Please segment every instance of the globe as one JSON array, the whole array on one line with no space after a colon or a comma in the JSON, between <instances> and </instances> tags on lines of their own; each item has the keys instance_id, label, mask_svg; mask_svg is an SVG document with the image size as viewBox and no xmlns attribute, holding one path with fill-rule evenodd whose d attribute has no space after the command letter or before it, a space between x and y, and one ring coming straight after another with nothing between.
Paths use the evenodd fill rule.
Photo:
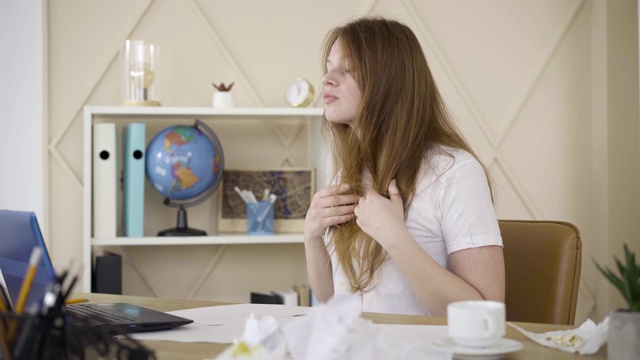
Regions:
<instances>
[{"instance_id":1,"label":"globe","mask_svg":"<svg viewBox=\"0 0 640 360\"><path fill-rule=\"evenodd\" d=\"M159 232L159 236L174 236L207 235L204 231L188 228L185 208L199 204L208 198L214 193L222 179L224 158L221 144L213 131L203 122L197 120L193 126L185 125L178 125L169 127L161 131L150 141L146 151L146 176L153 188L165 198L164 205L178 208L178 227Z\"/></svg>"}]
</instances>

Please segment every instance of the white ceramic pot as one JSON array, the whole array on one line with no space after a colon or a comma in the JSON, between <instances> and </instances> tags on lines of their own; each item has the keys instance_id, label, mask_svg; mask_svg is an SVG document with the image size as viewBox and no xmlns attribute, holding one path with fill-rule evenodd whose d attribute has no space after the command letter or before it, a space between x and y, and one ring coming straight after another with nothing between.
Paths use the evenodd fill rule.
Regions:
<instances>
[{"instance_id":1,"label":"white ceramic pot","mask_svg":"<svg viewBox=\"0 0 640 360\"><path fill-rule=\"evenodd\" d=\"M632 312L624 310L618 310L611 312L610 317L609 330L607 344L607 359L612 360L637 360L640 356L640 312Z\"/></svg>"},{"instance_id":2,"label":"white ceramic pot","mask_svg":"<svg viewBox=\"0 0 640 360\"><path fill-rule=\"evenodd\" d=\"M213 107L218 108L226 108L233 107L234 103L233 94L230 92L224 91L220 91L222 92L215 92L213 95L212 103Z\"/></svg>"}]
</instances>

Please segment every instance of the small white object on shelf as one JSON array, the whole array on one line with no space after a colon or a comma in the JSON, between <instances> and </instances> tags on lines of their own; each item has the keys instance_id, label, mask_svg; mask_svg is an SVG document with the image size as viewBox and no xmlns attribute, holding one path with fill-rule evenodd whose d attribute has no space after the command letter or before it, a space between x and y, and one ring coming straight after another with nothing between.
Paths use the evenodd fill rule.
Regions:
<instances>
[{"instance_id":1,"label":"small white object on shelf","mask_svg":"<svg viewBox=\"0 0 640 360\"><path fill-rule=\"evenodd\" d=\"M230 92L217 92L213 94L212 105L215 108L225 108L234 107L234 98L232 93Z\"/></svg>"}]
</instances>

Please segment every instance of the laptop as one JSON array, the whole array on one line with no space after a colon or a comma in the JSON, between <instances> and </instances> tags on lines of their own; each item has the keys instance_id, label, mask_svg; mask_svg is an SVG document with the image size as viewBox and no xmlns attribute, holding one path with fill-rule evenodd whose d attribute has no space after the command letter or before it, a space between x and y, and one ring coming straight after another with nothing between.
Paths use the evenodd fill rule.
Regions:
<instances>
[{"instance_id":1,"label":"laptop","mask_svg":"<svg viewBox=\"0 0 640 360\"><path fill-rule=\"evenodd\" d=\"M33 248L37 246L42 247L42 258L33 281L24 309L28 309L34 306L42 306L49 285L56 276L34 212L6 210L0 210L0 284L4 286L12 308L17 303L22 283L25 277ZM105 304L80 304L66 305L67 309L71 316L71 321L75 321L93 326L103 327L114 332L122 332L126 333L165 330L192 323L192 320L175 316L136 305L125 303L109 303Z\"/></svg>"}]
</instances>

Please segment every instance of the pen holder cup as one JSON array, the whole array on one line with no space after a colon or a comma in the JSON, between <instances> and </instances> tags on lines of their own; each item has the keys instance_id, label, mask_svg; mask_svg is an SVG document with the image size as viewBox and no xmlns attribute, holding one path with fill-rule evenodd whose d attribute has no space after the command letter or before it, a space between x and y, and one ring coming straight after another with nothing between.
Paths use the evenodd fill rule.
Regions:
<instances>
[{"instance_id":1,"label":"pen holder cup","mask_svg":"<svg viewBox=\"0 0 640 360\"><path fill-rule=\"evenodd\" d=\"M54 323L45 317L40 315L22 314L9 313L5 312L0 314L0 331L1 341L0 352L3 359L11 358L16 359L66 359L66 337L64 321L61 323Z\"/></svg>"},{"instance_id":2,"label":"pen holder cup","mask_svg":"<svg viewBox=\"0 0 640 360\"><path fill-rule=\"evenodd\" d=\"M247 235L274 235L274 204L266 201L261 201L259 202L247 203L246 213L247 225Z\"/></svg>"},{"instance_id":3,"label":"pen holder cup","mask_svg":"<svg viewBox=\"0 0 640 360\"><path fill-rule=\"evenodd\" d=\"M81 320L70 322L67 310L63 307L58 310L44 314L16 314L12 312L6 312L0 313L0 359L27 360L66 360L95 359L100 358L122 360L156 360L155 353L142 345L117 328L103 328L93 326Z\"/></svg>"}]
</instances>

